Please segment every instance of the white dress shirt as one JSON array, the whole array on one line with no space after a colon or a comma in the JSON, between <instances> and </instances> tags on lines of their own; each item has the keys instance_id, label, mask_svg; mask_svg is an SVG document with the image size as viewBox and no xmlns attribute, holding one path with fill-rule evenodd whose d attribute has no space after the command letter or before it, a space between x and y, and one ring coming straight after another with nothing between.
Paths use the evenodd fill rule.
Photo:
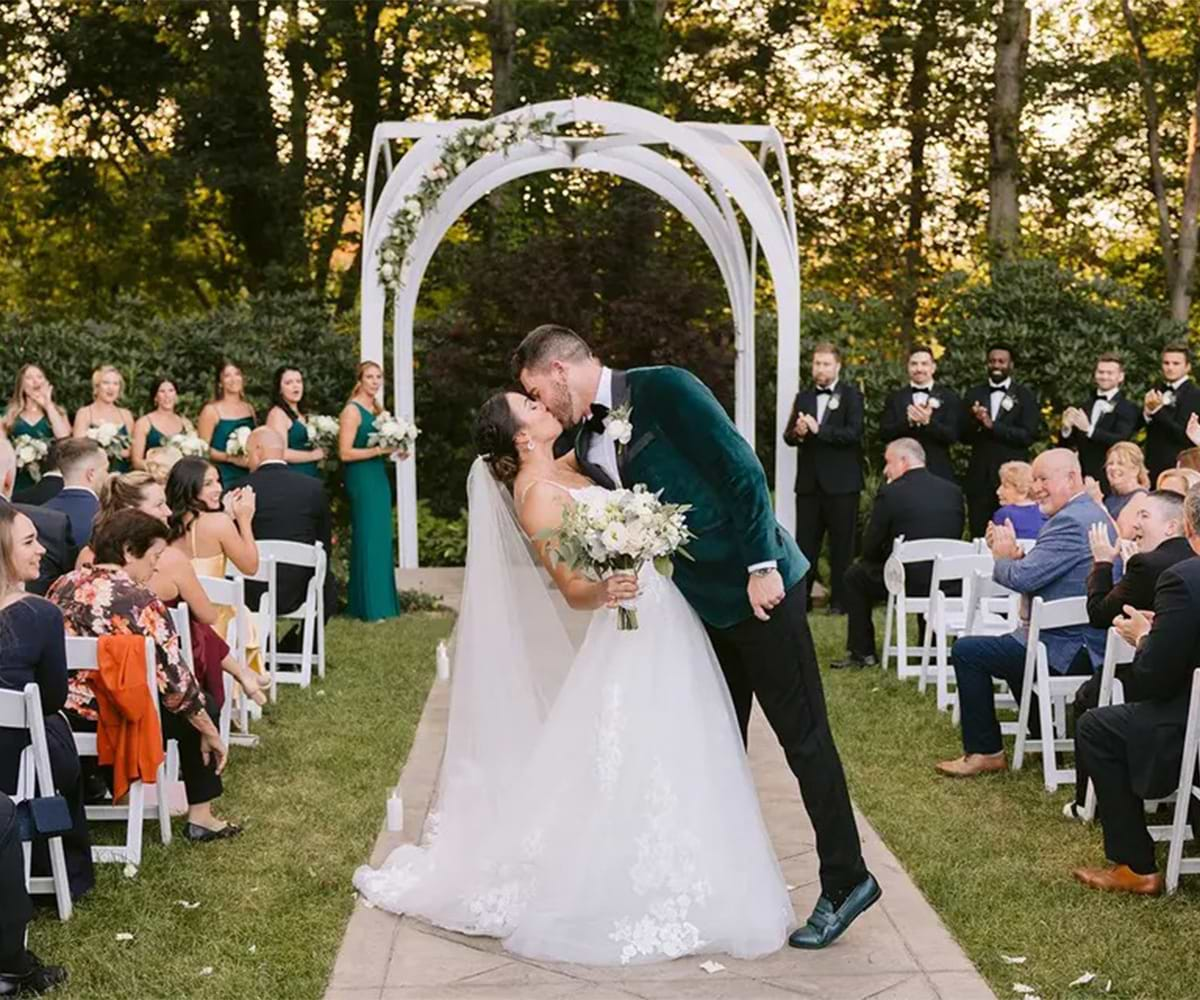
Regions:
<instances>
[{"instance_id":1,"label":"white dress shirt","mask_svg":"<svg viewBox=\"0 0 1200 1000\"><path fill-rule=\"evenodd\" d=\"M1113 399L1119 390L1115 388L1104 393L1099 393L1093 404L1090 414L1090 423L1086 435L1091 438L1098 422L1107 411L1106 404L1111 404Z\"/></svg>"},{"instance_id":2,"label":"white dress shirt","mask_svg":"<svg viewBox=\"0 0 1200 1000\"><path fill-rule=\"evenodd\" d=\"M618 488L623 486L619 471L615 441L606 434L592 434L589 441L587 459L590 463L603 469ZM602 369L594 403L611 409L613 404L612 393L612 370L607 366Z\"/></svg>"},{"instance_id":3,"label":"white dress shirt","mask_svg":"<svg viewBox=\"0 0 1200 1000\"><path fill-rule=\"evenodd\" d=\"M819 426L823 422L828 406L830 400L837 390L838 382L836 378L829 388L829 393L818 392L816 395L816 419Z\"/></svg>"},{"instance_id":4,"label":"white dress shirt","mask_svg":"<svg viewBox=\"0 0 1200 1000\"><path fill-rule=\"evenodd\" d=\"M990 414L992 421L996 420L1003 400L1008 393L1011 386L1011 377L998 385L989 383L990 402Z\"/></svg>"}]
</instances>

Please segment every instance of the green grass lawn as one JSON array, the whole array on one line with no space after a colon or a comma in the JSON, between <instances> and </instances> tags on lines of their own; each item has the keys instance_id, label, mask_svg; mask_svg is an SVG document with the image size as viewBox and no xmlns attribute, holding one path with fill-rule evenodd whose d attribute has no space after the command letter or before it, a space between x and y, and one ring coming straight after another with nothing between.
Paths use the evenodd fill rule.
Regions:
<instances>
[{"instance_id":1,"label":"green grass lawn","mask_svg":"<svg viewBox=\"0 0 1200 1000\"><path fill-rule=\"evenodd\" d=\"M245 824L245 832L237 840L192 846L177 835L167 848L156 840L157 824L146 824L142 870L135 880L124 879L119 865L100 865L97 887L62 925L51 908L41 909L31 931L30 946L46 960L67 965L72 981L55 997L105 1000L178 997L229 998L321 998L353 904L351 872L368 857L385 812L385 795L409 749L434 674L436 642L451 631L450 616L415 613L391 622L368 625L337 618L328 630L328 677L307 690L285 686L256 729L263 736L259 749L233 748L220 813ZM119 931L135 935L131 942L117 942ZM180 901L201 904L189 910Z\"/></svg>"},{"instance_id":2,"label":"green grass lawn","mask_svg":"<svg viewBox=\"0 0 1200 1000\"><path fill-rule=\"evenodd\" d=\"M1072 791L1062 786L1054 796L1044 791L1038 755L1021 771L963 781L944 780L933 771L934 762L962 753L958 730L934 708L933 693L918 695L915 681L902 682L875 669L850 672L823 671L832 721L854 799L919 886L999 996L1014 996L1013 983L1033 985L1041 998L1100 996L1111 978L1111 997L1168 1000L1200 995L1200 879L1184 877L1177 897L1141 899L1090 891L1072 881L1073 866L1105 864L1100 830L1066 822L1060 810ZM846 620L816 613L811 619L822 665L843 654ZM1091 986L1067 988L1084 971L1098 974ZM1027 957L1024 965L1006 965L1000 954Z\"/></svg>"}]
</instances>

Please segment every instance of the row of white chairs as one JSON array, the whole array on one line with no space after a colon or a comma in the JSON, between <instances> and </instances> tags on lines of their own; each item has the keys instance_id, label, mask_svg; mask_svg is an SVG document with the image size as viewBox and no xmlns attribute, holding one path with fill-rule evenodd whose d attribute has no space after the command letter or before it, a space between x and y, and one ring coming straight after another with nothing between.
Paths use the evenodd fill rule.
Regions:
<instances>
[{"instance_id":1,"label":"row of white chairs","mask_svg":"<svg viewBox=\"0 0 1200 1000\"><path fill-rule=\"evenodd\" d=\"M883 669L894 660L898 678L916 677L922 693L931 679L935 683L937 709L952 711L954 723L959 723L959 708L949 663L949 646L961 636L1004 634L1020 626L1020 597L992 580L993 559L980 538L974 542L945 539L909 541L897 538L884 574L888 597L885 625ZM1074 741L1068 735L1068 708L1087 676L1058 674L1051 671L1042 631L1088 624L1086 596L1049 601L1035 597L1030 605L1022 695L1018 704L1002 681L996 683L997 708L1017 710L1017 722L1003 722L1001 731L1015 737L1012 767L1020 770L1028 753L1041 754L1044 787L1049 792L1075 780L1075 768L1060 764L1060 754L1074 753ZM1183 844L1194 837L1187 818L1189 800L1200 797L1200 787L1196 783L1200 749L1200 668L1194 673L1179 782L1176 792L1159 803L1147 803L1147 810L1172 801L1175 806L1172 824L1149 827L1154 839L1169 841L1166 888L1175 892L1180 874L1200 873L1200 858L1182 858ZM1108 631L1099 695L1100 706L1121 702L1121 687L1115 668L1133 660L1134 650L1112 628ZM930 593L925 598L905 594L905 564L933 562ZM926 615L923 642L914 648L907 645L907 615ZM1039 736L1029 736L1033 696L1038 700ZM1090 782L1084 814L1091 820L1095 811L1095 794ZM961 596L947 596L942 587L948 583L959 583Z\"/></svg>"},{"instance_id":2,"label":"row of white chairs","mask_svg":"<svg viewBox=\"0 0 1200 1000\"><path fill-rule=\"evenodd\" d=\"M328 565L323 545L276 541L259 541L260 571L251 577L236 572L227 578L200 577L209 600L236 610L224 635L234 657L244 662L250 635L256 631L269 676L271 701L276 701L280 682L310 687L315 667L318 678L325 677L324 583ZM164 760L149 791L145 781L134 781L123 804L87 805L87 819L125 823L124 843L92 847L94 863L121 862L131 876L141 864L144 822L157 819L163 845L171 842L168 787L179 780L178 746L168 740ZM22 691L0 690L0 727L28 730L30 743L21 757L15 802L55 793L38 687L31 683ZM230 675L224 674L224 700L218 724L222 741L227 745L257 746L257 739L249 730L255 708ZM70 919L72 907L61 836L49 838L51 876L31 876L31 844L25 843L26 884L31 893L54 893L60 920ZM278 614L276 574L280 565L299 566L313 570L303 605L290 613ZM68 671L98 670L98 639L70 637L66 638ZM186 606L170 609L186 665L193 669L189 615ZM295 621L302 634L300 653L280 653L276 634L279 623ZM146 639L144 652L147 686L160 719L154 640ZM97 757L97 736L93 733L73 734L79 757ZM257 609L252 612L245 599L245 580L262 582L267 586Z\"/></svg>"}]
</instances>

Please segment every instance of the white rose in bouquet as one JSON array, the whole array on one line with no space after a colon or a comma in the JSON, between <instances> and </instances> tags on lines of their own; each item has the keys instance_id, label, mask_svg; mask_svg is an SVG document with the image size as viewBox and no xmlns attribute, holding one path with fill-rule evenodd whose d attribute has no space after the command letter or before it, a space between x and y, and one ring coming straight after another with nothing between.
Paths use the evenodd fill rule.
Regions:
<instances>
[{"instance_id":1,"label":"white rose in bouquet","mask_svg":"<svg viewBox=\"0 0 1200 1000\"><path fill-rule=\"evenodd\" d=\"M538 537L549 543L550 558L593 580L600 580L617 573L638 574L645 563L652 562L658 572L669 577L674 569L671 560L674 554L689 558L685 546L693 536L685 523L690 506L663 503L660 496L639 485L630 490L601 491L580 497L575 504L565 509L561 526ZM619 630L628 631L638 628L636 604L624 604L617 608Z\"/></svg>"},{"instance_id":2,"label":"white rose in bouquet","mask_svg":"<svg viewBox=\"0 0 1200 1000\"><path fill-rule=\"evenodd\" d=\"M108 422L102 422L87 429L86 434L88 438L97 442L105 451L111 459L120 459L124 457L123 453L129 443L127 431L123 424Z\"/></svg>"},{"instance_id":3,"label":"white rose in bouquet","mask_svg":"<svg viewBox=\"0 0 1200 1000\"><path fill-rule=\"evenodd\" d=\"M45 460L49 450L48 441L28 435L18 435L12 442L16 456L18 470L26 471L35 482L41 479L41 462Z\"/></svg>"},{"instance_id":4,"label":"white rose in bouquet","mask_svg":"<svg viewBox=\"0 0 1200 1000\"><path fill-rule=\"evenodd\" d=\"M196 434L186 432L173 435L167 438L166 443L176 448L182 456L187 457L207 458L209 451L209 446L207 442Z\"/></svg>"},{"instance_id":5,"label":"white rose in bouquet","mask_svg":"<svg viewBox=\"0 0 1200 1000\"><path fill-rule=\"evenodd\" d=\"M252 428L243 426L235 429L229 436L224 450L226 454L232 457L243 457L247 455L248 442Z\"/></svg>"},{"instance_id":6,"label":"white rose in bouquet","mask_svg":"<svg viewBox=\"0 0 1200 1000\"><path fill-rule=\"evenodd\" d=\"M336 441L339 433L339 423L337 418L326 415L314 415L310 414L302 418L302 423L308 433L310 445L315 448L330 449Z\"/></svg>"},{"instance_id":7,"label":"white rose in bouquet","mask_svg":"<svg viewBox=\"0 0 1200 1000\"><path fill-rule=\"evenodd\" d=\"M401 453L410 453L420 431L415 423L404 418L394 416L383 410L375 419L373 432L368 435L367 443L368 447L382 447L390 449L396 449Z\"/></svg>"}]
</instances>

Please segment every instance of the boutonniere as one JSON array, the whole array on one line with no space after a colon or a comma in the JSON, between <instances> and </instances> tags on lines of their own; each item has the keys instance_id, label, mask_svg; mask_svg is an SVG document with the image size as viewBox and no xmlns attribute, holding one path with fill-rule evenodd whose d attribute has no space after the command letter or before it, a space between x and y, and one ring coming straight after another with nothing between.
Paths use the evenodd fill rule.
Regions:
<instances>
[{"instance_id":1,"label":"boutonniere","mask_svg":"<svg viewBox=\"0 0 1200 1000\"><path fill-rule=\"evenodd\" d=\"M1173 407L1176 401L1176 396L1174 390L1168 390L1162 394L1162 407Z\"/></svg>"},{"instance_id":2,"label":"boutonniere","mask_svg":"<svg viewBox=\"0 0 1200 1000\"><path fill-rule=\"evenodd\" d=\"M610 411L603 421L606 436L612 440L619 447L623 447L629 444L632 436L632 407L629 402Z\"/></svg>"},{"instance_id":3,"label":"boutonniere","mask_svg":"<svg viewBox=\"0 0 1200 1000\"><path fill-rule=\"evenodd\" d=\"M1107 400L1101 400L1098 410L1098 416L1104 416L1114 411L1115 407L1113 403Z\"/></svg>"},{"instance_id":4,"label":"boutonniere","mask_svg":"<svg viewBox=\"0 0 1200 1000\"><path fill-rule=\"evenodd\" d=\"M1014 408L1016 401L1012 395L1007 394L1002 398L1001 407L1006 411L1010 411Z\"/></svg>"},{"instance_id":5,"label":"boutonniere","mask_svg":"<svg viewBox=\"0 0 1200 1000\"><path fill-rule=\"evenodd\" d=\"M927 404L931 409L939 409L942 405L942 400L936 396L930 395Z\"/></svg>"},{"instance_id":6,"label":"boutonniere","mask_svg":"<svg viewBox=\"0 0 1200 1000\"><path fill-rule=\"evenodd\" d=\"M840 395L836 394L832 394L827 403L827 410L831 411L836 410L840 407Z\"/></svg>"}]
</instances>

